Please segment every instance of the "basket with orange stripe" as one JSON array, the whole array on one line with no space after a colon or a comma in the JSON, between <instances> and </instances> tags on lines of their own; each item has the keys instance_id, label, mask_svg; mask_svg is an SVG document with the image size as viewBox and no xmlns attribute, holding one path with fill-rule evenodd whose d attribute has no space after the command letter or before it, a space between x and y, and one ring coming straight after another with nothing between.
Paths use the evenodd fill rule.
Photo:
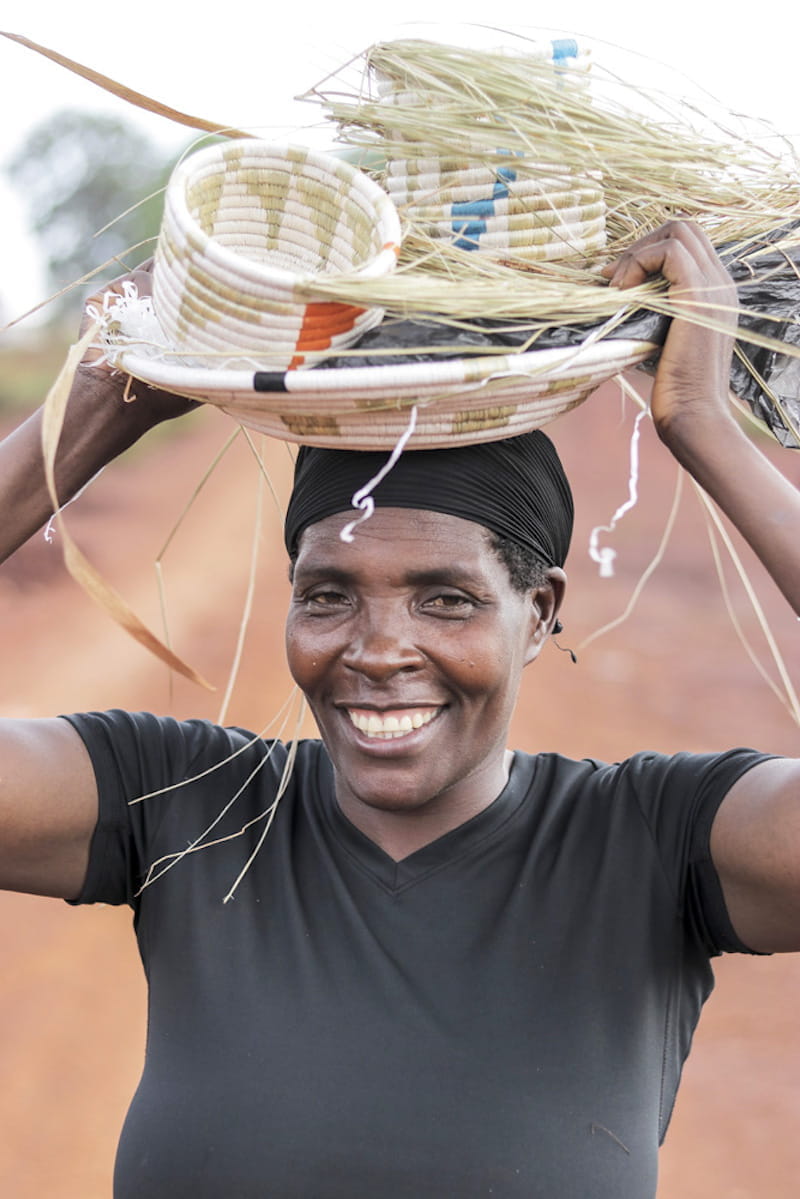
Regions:
<instances>
[{"instance_id":1,"label":"basket with orange stripe","mask_svg":"<svg viewBox=\"0 0 800 1199\"><path fill-rule=\"evenodd\" d=\"M307 284L318 276L377 277L393 269L400 248L400 223L394 204L380 187L346 161L296 145L277 146L254 139L243 139L209 147L189 156L175 169L167 189L164 214L153 269L153 300L163 332L186 364L239 367L257 362L278 371L312 364L350 345L383 320L383 310L309 299Z\"/></svg>"}]
</instances>

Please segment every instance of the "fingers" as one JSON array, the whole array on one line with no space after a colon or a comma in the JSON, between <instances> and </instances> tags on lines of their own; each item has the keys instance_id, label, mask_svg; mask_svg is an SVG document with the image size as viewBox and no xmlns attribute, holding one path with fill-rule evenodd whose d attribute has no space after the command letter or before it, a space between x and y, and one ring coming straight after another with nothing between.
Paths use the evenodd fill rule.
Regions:
<instances>
[{"instance_id":1,"label":"fingers","mask_svg":"<svg viewBox=\"0 0 800 1199\"><path fill-rule=\"evenodd\" d=\"M618 287L636 286L654 274L661 273L671 282L678 282L694 274L713 276L726 275L713 247L704 232L692 222L673 221L642 237L613 263L604 268L602 273L609 279L610 285Z\"/></svg>"},{"instance_id":2,"label":"fingers","mask_svg":"<svg viewBox=\"0 0 800 1199\"><path fill-rule=\"evenodd\" d=\"M198 402L145 384L137 384L135 392L128 393L132 378L110 363L105 349L98 345L92 345L86 351L78 368L78 376L91 376L93 386L110 386L127 399L136 398L142 429L184 414L199 406ZM81 335L108 306L108 297L118 296L125 299L131 283L135 286L137 297L149 297L152 293L152 279L153 259L149 258L133 270L118 277L99 289L86 300L81 326Z\"/></svg>"},{"instance_id":3,"label":"fingers","mask_svg":"<svg viewBox=\"0 0 800 1199\"><path fill-rule=\"evenodd\" d=\"M721 309L735 310L737 305L736 289L730 276L718 257L709 239L700 227L689 221L673 221L644 236L620 256L617 262L608 265L602 272L609 281L609 286L623 289L638 286L659 273L670 283L670 299L706 306L710 304Z\"/></svg>"},{"instance_id":4,"label":"fingers","mask_svg":"<svg viewBox=\"0 0 800 1199\"><path fill-rule=\"evenodd\" d=\"M123 296L125 289L125 284L131 282L135 284L140 295L152 295L152 272L154 260L151 256L131 271L125 273L105 284L87 298L85 306L91 304L102 305L104 295L109 293Z\"/></svg>"},{"instance_id":5,"label":"fingers","mask_svg":"<svg viewBox=\"0 0 800 1199\"><path fill-rule=\"evenodd\" d=\"M103 313L108 305L108 297L113 296L125 297L128 286L132 284L136 289L137 297L152 296L152 278L153 258L151 257L131 271L119 276L94 292L86 299L80 324L80 336L84 333L97 318L97 313ZM90 347L84 356L83 363L92 365L104 357L103 353L98 347Z\"/></svg>"}]
</instances>

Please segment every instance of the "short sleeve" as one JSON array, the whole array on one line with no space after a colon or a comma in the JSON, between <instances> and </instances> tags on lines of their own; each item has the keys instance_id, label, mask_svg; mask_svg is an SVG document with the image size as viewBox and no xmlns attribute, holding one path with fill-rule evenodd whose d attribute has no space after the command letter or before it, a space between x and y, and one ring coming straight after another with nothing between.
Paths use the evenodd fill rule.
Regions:
<instances>
[{"instance_id":1,"label":"short sleeve","mask_svg":"<svg viewBox=\"0 0 800 1199\"><path fill-rule=\"evenodd\" d=\"M723 754L713 755L678 754L668 758L654 754L637 754L620 768L627 772L641 810L654 838L662 865L687 925L711 955L726 952L754 952L739 939L729 918L720 881L711 856L710 841L711 829L718 809L731 787L741 776L768 757L751 749L735 749Z\"/></svg>"},{"instance_id":2,"label":"short sleeve","mask_svg":"<svg viewBox=\"0 0 800 1199\"><path fill-rule=\"evenodd\" d=\"M200 835L219 812L218 794L246 786L248 777L270 751L270 744L243 730L224 728L202 720L179 721L146 713L113 711L65 716L83 740L92 761L99 793L99 814L90 849L89 865L78 903L134 904L149 867L168 840L165 827L170 825L176 792L181 794L182 821L189 835ZM209 786L206 781L215 773L220 779L220 786Z\"/></svg>"}]
</instances>

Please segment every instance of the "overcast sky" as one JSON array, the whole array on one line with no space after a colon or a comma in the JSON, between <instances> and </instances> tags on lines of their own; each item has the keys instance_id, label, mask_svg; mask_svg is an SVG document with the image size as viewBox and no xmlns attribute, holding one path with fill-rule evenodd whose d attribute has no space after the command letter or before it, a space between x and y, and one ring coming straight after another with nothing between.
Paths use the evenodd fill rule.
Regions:
<instances>
[{"instance_id":1,"label":"overcast sky","mask_svg":"<svg viewBox=\"0 0 800 1199\"><path fill-rule=\"evenodd\" d=\"M725 105L769 120L788 136L800 133L800 102L793 30L756 25L757 6L728 2L722 16L713 14L695 0L673 0L665 7L626 0L563 0L558 6L560 26L532 26L538 6L516 0L499 0L487 9L486 0L430 0L405 6L410 21L424 15L427 23L411 26L377 18L386 6L361 2L332 5L265 5L260 19L251 0L211 0L201 16L200 7L166 0L131 0L126 4L69 6L49 0L5 0L0 9L4 29L27 36L180 110L279 139L299 125L319 121L317 109L291 103L293 98L373 40L412 34L448 41L459 27L444 22L456 7L461 21L485 24L488 10L497 29L522 29L531 36L576 35L592 48L594 60L646 83L658 80L675 94L684 87L683 76L700 84ZM138 115L134 109L26 49L0 38L0 164L8 159L35 123L61 107L101 108L132 118L166 147L185 145L187 132L162 119ZM16 314L45 296L44 285L35 252L26 234L24 206L2 178L0 185L2 244L0 298L8 314ZM659 73L651 60L669 64L672 73ZM503 39L487 32L489 42Z\"/></svg>"}]
</instances>

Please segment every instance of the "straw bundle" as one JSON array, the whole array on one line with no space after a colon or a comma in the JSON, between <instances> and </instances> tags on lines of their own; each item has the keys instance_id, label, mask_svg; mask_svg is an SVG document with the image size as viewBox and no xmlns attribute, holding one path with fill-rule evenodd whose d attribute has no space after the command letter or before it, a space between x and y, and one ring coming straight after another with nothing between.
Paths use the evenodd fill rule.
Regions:
<instances>
[{"instance_id":1,"label":"straw bundle","mask_svg":"<svg viewBox=\"0 0 800 1199\"><path fill-rule=\"evenodd\" d=\"M619 100L619 85L589 72L586 54L564 55L528 44L520 51L481 51L414 40L378 44L366 51L356 89L338 76L308 91L307 98L321 103L337 127L339 139L379 164L370 171L401 204L401 215L408 224L400 270L387 284L345 286L339 298L374 299L395 315L433 314L445 323L486 317L527 322L533 329L553 328L563 323L592 324L617 312L620 295L608 292L597 274L597 265L620 253L635 238L677 216L699 221L717 247L727 247L733 258L745 258L779 228L800 218L797 159L718 128L703 133L689 124L687 109L672 113L662 97L657 121ZM516 253L482 256L466 252L456 239L440 237L445 207L471 198L442 183L440 165L454 168L460 154L462 167L498 180L510 165L517 177L548 194L550 211L586 206L585 220L596 219L595 196L606 205L605 245L585 246L581 258L523 262ZM670 314L658 287L648 286L626 296L630 310L639 306ZM417 189L417 176L393 165L398 146L412 146L424 190ZM386 80L392 80L398 94L412 97L411 103L385 103ZM791 252L799 245L796 233L788 232L780 244ZM552 187L557 178L569 179L565 197ZM393 180L399 168L406 188L398 190ZM569 203L572 191L581 201ZM423 107L412 99L425 96Z\"/></svg>"},{"instance_id":2,"label":"straw bundle","mask_svg":"<svg viewBox=\"0 0 800 1199\"><path fill-rule=\"evenodd\" d=\"M605 204L598 176L590 180L566 168L561 156L533 155L510 147L484 99L476 104L469 94L469 76L465 81L462 96L443 96L441 88L410 77L401 62L386 60L375 73L380 106L387 110L388 146L383 183L413 230L426 237L453 243L457 247L523 263L557 258L582 257L605 245ZM452 114L456 128L445 155L427 157L413 118L424 128L429 112ZM579 63L577 44L563 38L549 44L532 60L556 72L566 86L572 86L573 67ZM588 70L588 54L580 57L581 70ZM401 109L401 119L395 123L396 111Z\"/></svg>"}]
</instances>

